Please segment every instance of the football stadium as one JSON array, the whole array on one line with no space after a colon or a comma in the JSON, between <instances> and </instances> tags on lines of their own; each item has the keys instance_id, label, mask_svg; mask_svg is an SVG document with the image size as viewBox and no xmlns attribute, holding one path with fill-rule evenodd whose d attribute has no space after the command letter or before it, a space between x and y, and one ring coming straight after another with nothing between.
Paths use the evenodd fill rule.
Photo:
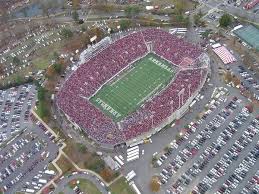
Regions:
<instances>
[{"instance_id":1,"label":"football stadium","mask_svg":"<svg viewBox=\"0 0 259 194\"><path fill-rule=\"evenodd\" d=\"M190 105L201 89L205 82L209 71L209 57L204 53L202 49L162 29L146 29L132 32L115 40L109 40L107 44L98 45L90 50L83 63L66 79L56 97L55 101L59 110L75 127L84 131L87 136L98 144L105 147L113 147L122 144L132 145L137 143L161 130L165 126L178 119L188 110Z\"/></svg>"}]
</instances>

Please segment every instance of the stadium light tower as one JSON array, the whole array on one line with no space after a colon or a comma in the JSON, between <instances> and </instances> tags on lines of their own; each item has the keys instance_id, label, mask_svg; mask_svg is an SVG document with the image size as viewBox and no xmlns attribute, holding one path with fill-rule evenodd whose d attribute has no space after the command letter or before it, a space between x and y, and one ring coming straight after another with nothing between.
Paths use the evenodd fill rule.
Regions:
<instances>
[{"instance_id":1,"label":"stadium light tower","mask_svg":"<svg viewBox=\"0 0 259 194\"><path fill-rule=\"evenodd\" d=\"M172 100L170 101L171 109L172 114L174 112L174 108L173 104L174 106L174 101Z\"/></svg>"},{"instance_id":2,"label":"stadium light tower","mask_svg":"<svg viewBox=\"0 0 259 194\"><path fill-rule=\"evenodd\" d=\"M183 87L179 93L178 92L179 101L179 105L178 109L182 106L183 102L183 97L185 89ZM181 97L182 97L182 98L181 99Z\"/></svg>"},{"instance_id":3,"label":"stadium light tower","mask_svg":"<svg viewBox=\"0 0 259 194\"><path fill-rule=\"evenodd\" d=\"M200 85L202 82L202 76L203 72L202 74L202 69L200 69Z\"/></svg>"},{"instance_id":4,"label":"stadium light tower","mask_svg":"<svg viewBox=\"0 0 259 194\"><path fill-rule=\"evenodd\" d=\"M190 99L191 93L191 89L190 91L191 87L191 84L188 84L189 97Z\"/></svg>"}]
</instances>

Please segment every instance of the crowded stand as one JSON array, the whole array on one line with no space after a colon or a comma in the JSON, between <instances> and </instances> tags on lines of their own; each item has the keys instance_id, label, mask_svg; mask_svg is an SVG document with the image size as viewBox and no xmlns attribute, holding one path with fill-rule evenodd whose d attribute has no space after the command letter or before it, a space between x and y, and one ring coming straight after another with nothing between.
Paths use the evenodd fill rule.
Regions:
<instances>
[{"instance_id":1,"label":"crowded stand","mask_svg":"<svg viewBox=\"0 0 259 194\"><path fill-rule=\"evenodd\" d=\"M174 112L182 106L183 106L190 96L192 94L197 90L200 85L202 80L206 74L206 69L196 69L194 70L188 70L180 71L177 75L174 81L162 92L144 104L144 106L140 108L137 112L127 117L122 123L126 140L134 137L144 132L146 132L162 123ZM179 92L184 90L183 94L179 96Z\"/></svg>"},{"instance_id":2,"label":"crowded stand","mask_svg":"<svg viewBox=\"0 0 259 194\"><path fill-rule=\"evenodd\" d=\"M202 53L202 49L198 48L194 45L185 41L175 36L162 30L154 29L148 29L142 32L142 33L146 42L153 42L153 51L160 56L175 64L176 65L182 65L182 64L186 66L188 65L192 65L192 62L199 57Z\"/></svg>"},{"instance_id":3,"label":"crowded stand","mask_svg":"<svg viewBox=\"0 0 259 194\"><path fill-rule=\"evenodd\" d=\"M148 100L136 111L130 114L118 123L114 121L93 105L89 100L102 86L123 70L129 66L135 61L146 55L148 52L153 52L169 61L175 65L185 64L185 66L192 66L188 61L192 62L202 54L201 50L193 45L172 35L165 31L156 29L150 29L142 31L134 32L112 43L77 69L67 80L57 95L57 104L60 110L74 123L84 130L90 138L101 144L115 145L127 141L148 131L162 124L171 115L185 104L192 94L198 90L207 74L207 67L183 69L180 68L175 77L164 89ZM153 46L152 51L148 47L148 42L152 42ZM186 62L182 63L183 59Z\"/></svg>"}]
</instances>

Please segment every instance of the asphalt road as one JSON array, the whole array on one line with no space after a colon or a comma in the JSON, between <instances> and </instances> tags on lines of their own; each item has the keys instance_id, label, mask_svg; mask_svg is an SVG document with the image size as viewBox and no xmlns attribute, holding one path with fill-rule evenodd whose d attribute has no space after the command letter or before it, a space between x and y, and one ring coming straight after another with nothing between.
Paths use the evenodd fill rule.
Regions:
<instances>
[{"instance_id":1,"label":"asphalt road","mask_svg":"<svg viewBox=\"0 0 259 194\"><path fill-rule=\"evenodd\" d=\"M246 10L241 6L237 7L232 4L227 4L224 6L220 6L226 1L222 0L203 0L199 2L206 5L211 9L216 8L217 8L231 14L239 17L246 18L250 21L252 21L256 23L259 23L259 14L256 14L254 13L250 10Z\"/></svg>"},{"instance_id":2,"label":"asphalt road","mask_svg":"<svg viewBox=\"0 0 259 194\"><path fill-rule=\"evenodd\" d=\"M105 187L101 185L99 179L93 175L87 172L85 173L75 174L68 177L66 177L60 180L58 184L57 182L57 186L54 192L54 194L58 194L60 192L64 192L65 190L65 194L75 194L75 192L70 189L68 190L67 186L69 182L75 179L85 179L91 181L98 189L102 194L108 194L108 192Z\"/></svg>"}]
</instances>

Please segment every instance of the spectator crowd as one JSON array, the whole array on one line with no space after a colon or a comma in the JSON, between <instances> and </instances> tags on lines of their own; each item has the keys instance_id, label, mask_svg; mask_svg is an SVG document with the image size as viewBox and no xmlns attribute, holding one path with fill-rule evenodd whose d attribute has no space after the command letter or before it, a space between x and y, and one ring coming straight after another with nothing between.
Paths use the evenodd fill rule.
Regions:
<instances>
[{"instance_id":1,"label":"spectator crowd","mask_svg":"<svg viewBox=\"0 0 259 194\"><path fill-rule=\"evenodd\" d=\"M124 142L144 133L164 122L174 112L183 106L194 92L196 92L207 74L207 68L203 67L197 68L193 62L202 54L202 50L191 44L165 31L157 29L147 29L142 31L134 32L112 43L77 69L64 84L62 88L57 95L57 105L69 118L73 122L80 126L87 134L92 139L100 143L114 145ZM132 113L118 123L116 123L88 101L102 86L113 78L117 74L125 68L148 53L152 52L160 56L175 65L179 67L179 71L169 85L142 105L137 111Z\"/></svg>"}]
</instances>

